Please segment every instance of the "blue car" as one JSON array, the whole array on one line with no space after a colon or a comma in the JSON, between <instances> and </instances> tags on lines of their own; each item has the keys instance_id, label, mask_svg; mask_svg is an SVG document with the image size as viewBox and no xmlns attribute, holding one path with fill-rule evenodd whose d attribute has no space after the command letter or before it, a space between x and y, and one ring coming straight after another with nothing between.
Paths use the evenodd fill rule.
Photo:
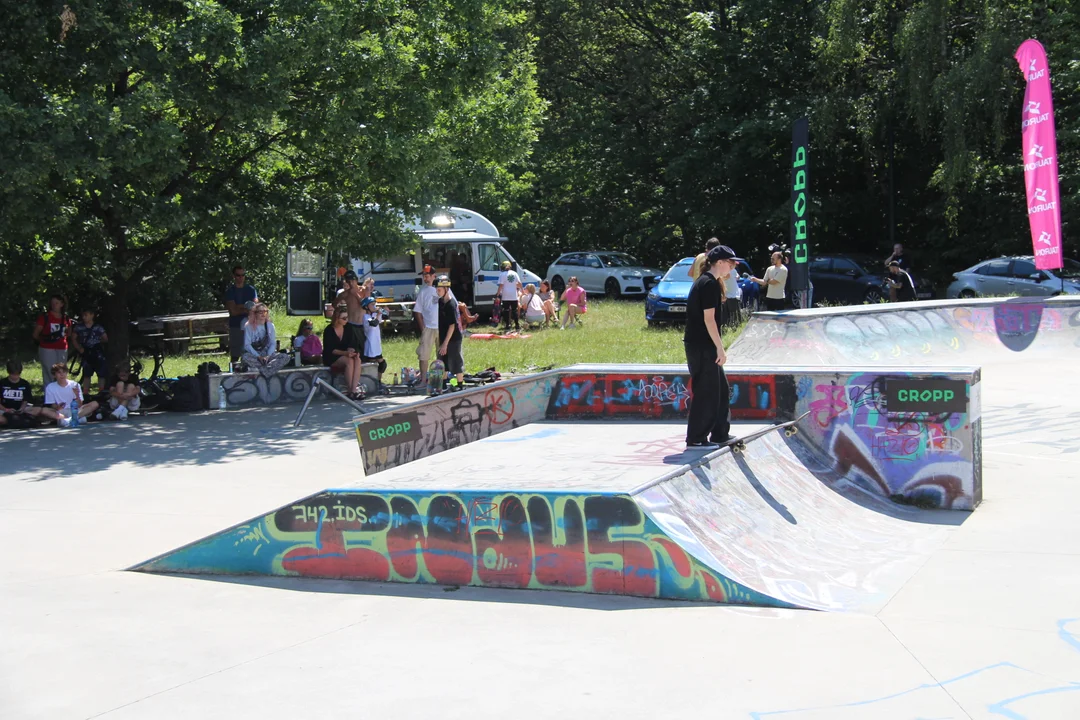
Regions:
<instances>
[{"instance_id":1,"label":"blue car","mask_svg":"<svg viewBox=\"0 0 1080 720\"><path fill-rule=\"evenodd\" d=\"M673 265L662 278L658 278L657 283L646 296L645 312L647 322L651 327L663 322L677 322L684 321L686 316L686 302L693 281L688 274L695 258L687 256ZM742 307L756 308L760 286L749 278L753 271L744 259L736 259L740 277L739 286L742 291Z\"/></svg>"}]
</instances>

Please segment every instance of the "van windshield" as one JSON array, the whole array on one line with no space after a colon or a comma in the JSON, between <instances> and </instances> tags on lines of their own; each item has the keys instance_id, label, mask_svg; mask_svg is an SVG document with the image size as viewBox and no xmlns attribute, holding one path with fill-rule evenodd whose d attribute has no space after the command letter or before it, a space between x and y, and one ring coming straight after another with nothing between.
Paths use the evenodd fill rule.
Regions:
<instances>
[{"instance_id":1,"label":"van windshield","mask_svg":"<svg viewBox=\"0 0 1080 720\"><path fill-rule=\"evenodd\" d=\"M414 256L409 254L404 254L390 258L372 261L371 274L380 274L406 272L410 272L414 271Z\"/></svg>"}]
</instances>

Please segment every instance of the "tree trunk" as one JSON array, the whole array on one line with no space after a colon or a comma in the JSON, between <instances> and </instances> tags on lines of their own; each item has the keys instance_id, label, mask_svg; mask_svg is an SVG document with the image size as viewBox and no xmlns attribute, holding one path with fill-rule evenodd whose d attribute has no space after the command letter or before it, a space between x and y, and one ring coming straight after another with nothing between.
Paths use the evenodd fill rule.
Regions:
<instances>
[{"instance_id":1,"label":"tree trunk","mask_svg":"<svg viewBox=\"0 0 1080 720\"><path fill-rule=\"evenodd\" d=\"M108 335L109 339L107 357L110 369L114 372L119 368L128 365L130 341L129 310L128 305L128 287L129 281L123 278L116 278L113 284L112 292L105 297L102 303L102 324Z\"/></svg>"}]
</instances>

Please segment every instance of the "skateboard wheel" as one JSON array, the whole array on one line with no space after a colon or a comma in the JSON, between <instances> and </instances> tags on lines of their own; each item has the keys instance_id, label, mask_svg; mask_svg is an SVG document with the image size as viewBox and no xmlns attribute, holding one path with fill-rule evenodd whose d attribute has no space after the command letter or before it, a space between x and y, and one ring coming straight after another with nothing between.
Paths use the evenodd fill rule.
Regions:
<instances>
[{"instance_id":1,"label":"skateboard wheel","mask_svg":"<svg viewBox=\"0 0 1080 720\"><path fill-rule=\"evenodd\" d=\"M786 438L787 437L791 437L797 434L797 429L793 427L791 427L784 430Z\"/></svg>"},{"instance_id":2,"label":"skateboard wheel","mask_svg":"<svg viewBox=\"0 0 1080 720\"><path fill-rule=\"evenodd\" d=\"M746 447L745 443L741 442L737 442L732 447L732 451L736 453L740 453L745 451Z\"/></svg>"}]
</instances>

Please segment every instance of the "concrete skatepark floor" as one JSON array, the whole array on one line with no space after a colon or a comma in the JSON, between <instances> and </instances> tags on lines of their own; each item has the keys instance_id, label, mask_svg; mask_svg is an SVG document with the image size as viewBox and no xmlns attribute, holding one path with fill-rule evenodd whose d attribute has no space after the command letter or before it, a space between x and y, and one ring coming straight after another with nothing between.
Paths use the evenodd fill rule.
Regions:
<instances>
[{"instance_id":1,"label":"concrete skatepark floor","mask_svg":"<svg viewBox=\"0 0 1080 720\"><path fill-rule=\"evenodd\" d=\"M290 427L296 408L158 418L82 431L0 435L0 529L7 547L0 605L0 716L15 718L125 718L310 717L350 711L369 717L523 717L912 718L1080 718L1080 528L1077 523L1080 393L1061 362L1034 358L1019 366L984 366L984 501L880 608L867 614L744 608L565 593L276 579L208 579L121 572L126 567L314 491L364 483L345 407L317 407L300 430ZM677 428L659 426L644 441L658 458ZM531 461L511 470L562 479ZM537 423L520 429L525 437L545 430ZM389 470L368 485L393 480ZM563 438L549 436L553 453Z\"/></svg>"}]
</instances>

